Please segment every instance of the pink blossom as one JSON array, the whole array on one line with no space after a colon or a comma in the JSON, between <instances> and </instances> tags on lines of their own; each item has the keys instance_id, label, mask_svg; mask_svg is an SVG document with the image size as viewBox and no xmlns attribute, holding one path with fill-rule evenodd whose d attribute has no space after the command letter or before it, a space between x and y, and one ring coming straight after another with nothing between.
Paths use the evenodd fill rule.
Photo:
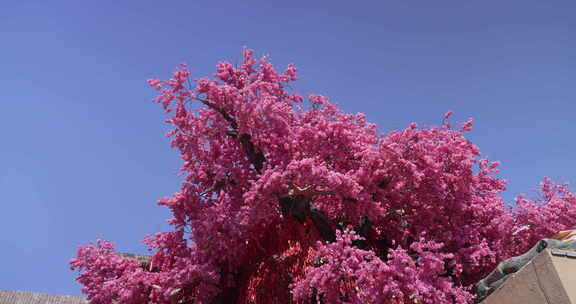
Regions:
<instances>
[{"instance_id":1,"label":"pink blossom","mask_svg":"<svg viewBox=\"0 0 576 304\"><path fill-rule=\"evenodd\" d=\"M576 197L567 187L545 179L541 186L542 197L530 200L520 195L512 208L506 208L501 195L508 182L496 176L499 163L482 158L479 148L466 138L463 132L471 130L472 120L465 121L460 130L452 130L447 122L453 111L447 112L441 127L419 127L414 123L405 128L383 134L361 114L355 115L342 112L323 95L309 95L307 104L299 94L289 91L286 83L297 79L297 69L291 64L280 74L265 56L257 60L251 50L245 49L241 66L219 62L213 78L191 79L187 66L180 65L169 80L148 80L160 95L154 99L169 113L171 145L181 151L183 181L179 191L157 203L170 209L173 231L148 236L145 241L151 251L151 260L146 265L118 256L109 242L102 241L80 248L77 257L71 261L72 268L79 271L78 279L92 303L177 303L189 301L196 303L306 303L315 298L331 303L470 303L474 300L469 287L490 272L501 260L522 253L540 239L576 226Z\"/></svg>"},{"instance_id":2,"label":"pink blossom","mask_svg":"<svg viewBox=\"0 0 576 304\"><path fill-rule=\"evenodd\" d=\"M462 124L461 131L463 132L467 131L471 131L472 129L473 121L472 117Z\"/></svg>"}]
</instances>

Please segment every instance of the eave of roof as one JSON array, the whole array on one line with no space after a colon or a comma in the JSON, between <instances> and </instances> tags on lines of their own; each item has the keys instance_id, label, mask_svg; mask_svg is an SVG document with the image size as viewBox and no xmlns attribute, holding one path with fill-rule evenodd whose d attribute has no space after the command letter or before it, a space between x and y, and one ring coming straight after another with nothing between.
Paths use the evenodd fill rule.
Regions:
<instances>
[{"instance_id":1,"label":"eave of roof","mask_svg":"<svg viewBox=\"0 0 576 304\"><path fill-rule=\"evenodd\" d=\"M58 295L48 294L29 292L18 291L0 290L0 303L5 304L84 304L88 303L85 297L79 296Z\"/></svg>"}]
</instances>

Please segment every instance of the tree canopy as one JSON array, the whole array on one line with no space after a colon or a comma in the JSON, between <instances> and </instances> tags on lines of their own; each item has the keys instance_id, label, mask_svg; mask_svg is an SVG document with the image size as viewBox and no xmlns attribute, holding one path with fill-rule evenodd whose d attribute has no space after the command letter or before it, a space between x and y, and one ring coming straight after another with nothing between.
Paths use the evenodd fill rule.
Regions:
<instances>
[{"instance_id":1,"label":"tree canopy","mask_svg":"<svg viewBox=\"0 0 576 304\"><path fill-rule=\"evenodd\" d=\"M79 272L78 280L92 303L276 303L470 303L474 300L472 285L490 272L502 260L523 253L539 240L576 225L576 196L569 191L566 184L557 184L546 178L541 184L540 195L532 200L518 195L514 206L507 206L500 196L507 182L497 176L499 163L482 158L479 148L464 136L472 127L472 119L453 128L448 111L441 126L421 127L414 123L403 129L381 134L375 125L367 122L364 114L348 114L340 110L323 95L311 95L306 99L289 89L289 84L297 79L297 69L291 64L281 73L264 57L256 58L251 50L245 50L241 65L235 66L228 62L218 63L213 78L193 79L186 65L180 65L169 80L148 80L160 95L155 99L170 116L172 146L178 148L183 161L181 190L170 197L160 199L158 204L170 208L172 231L153 235L144 240L153 253L146 263L118 255L110 242L101 240L80 249L70 265Z\"/></svg>"}]
</instances>

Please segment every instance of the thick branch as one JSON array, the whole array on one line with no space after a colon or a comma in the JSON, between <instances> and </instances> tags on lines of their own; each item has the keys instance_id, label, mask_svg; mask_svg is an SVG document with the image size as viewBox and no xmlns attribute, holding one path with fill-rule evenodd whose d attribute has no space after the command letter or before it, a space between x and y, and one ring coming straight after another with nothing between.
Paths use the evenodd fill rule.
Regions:
<instances>
[{"instance_id":1,"label":"thick branch","mask_svg":"<svg viewBox=\"0 0 576 304\"><path fill-rule=\"evenodd\" d=\"M308 216L311 218L312 222L323 239L327 242L333 242L336 240L335 231L330 224L323 212L313 207L311 202L314 195L321 194L334 194L330 191L316 191L312 185L303 188L293 185L287 196L277 198L281 208L282 215L285 217L292 215L299 223L303 224Z\"/></svg>"},{"instance_id":2,"label":"thick branch","mask_svg":"<svg viewBox=\"0 0 576 304\"><path fill-rule=\"evenodd\" d=\"M238 137L238 123L222 108L213 102L209 100L197 97L195 99L201 102L205 105L214 110L220 113L225 120L229 122L232 130L225 131L227 135L238 138L250 162L254 167L254 168L259 175L263 169L263 165L266 161L266 158L261 150L255 146L251 140L251 135L246 133L240 134Z\"/></svg>"},{"instance_id":3,"label":"thick branch","mask_svg":"<svg viewBox=\"0 0 576 304\"><path fill-rule=\"evenodd\" d=\"M261 150L254 146L251 140L251 135L244 133L239 136L239 139L247 155L250 162L251 162L258 174L261 174L261 172L263 165L266 160L264 155Z\"/></svg>"},{"instance_id":4,"label":"thick branch","mask_svg":"<svg viewBox=\"0 0 576 304\"><path fill-rule=\"evenodd\" d=\"M328 242L336 242L336 237L335 230L331 226L325 216L320 210L316 209L312 209L310 212L310 216L316 228L324 240Z\"/></svg>"},{"instance_id":5,"label":"thick branch","mask_svg":"<svg viewBox=\"0 0 576 304\"><path fill-rule=\"evenodd\" d=\"M194 98L201 102L210 108L218 112L222 115L225 120L229 122L234 130L237 130L238 126L236 121L223 109L210 100L203 99L198 97Z\"/></svg>"}]
</instances>

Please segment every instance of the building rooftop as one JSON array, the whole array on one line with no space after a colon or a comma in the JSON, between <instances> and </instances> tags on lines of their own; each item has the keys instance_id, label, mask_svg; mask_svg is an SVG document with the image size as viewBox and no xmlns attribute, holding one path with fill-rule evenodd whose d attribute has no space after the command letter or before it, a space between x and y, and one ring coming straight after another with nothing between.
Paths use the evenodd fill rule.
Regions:
<instances>
[{"instance_id":1,"label":"building rooftop","mask_svg":"<svg viewBox=\"0 0 576 304\"><path fill-rule=\"evenodd\" d=\"M551 249L545 249L516 273L512 274L509 279L482 302L482 304L498 304L502 303L513 304L572 304L576 303L576 252L571 250Z\"/></svg>"},{"instance_id":2,"label":"building rooftop","mask_svg":"<svg viewBox=\"0 0 576 304\"><path fill-rule=\"evenodd\" d=\"M18 291L14 291L0 290L0 303L5 304L84 304L88 303L85 297L79 296L74 296L58 295L39 293Z\"/></svg>"}]
</instances>

